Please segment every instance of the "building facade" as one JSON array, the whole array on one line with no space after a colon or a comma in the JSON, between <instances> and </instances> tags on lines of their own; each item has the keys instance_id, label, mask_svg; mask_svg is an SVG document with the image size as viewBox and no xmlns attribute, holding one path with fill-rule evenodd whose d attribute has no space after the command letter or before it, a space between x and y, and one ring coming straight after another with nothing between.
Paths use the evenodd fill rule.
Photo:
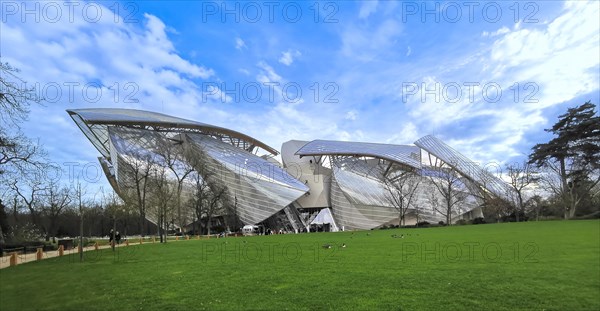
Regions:
<instances>
[{"instance_id":1,"label":"building facade","mask_svg":"<svg viewBox=\"0 0 600 311\"><path fill-rule=\"evenodd\" d=\"M281 163L277 160L278 151L254 138L233 130L153 112L137 110L97 108L66 110L77 125L100 153L99 160L110 184L127 203L133 205L148 204L146 218L154 222L161 215L156 207L160 192L151 185L167 184L176 203L170 211L171 221L177 228L184 228L200 218L232 214L244 225L257 225L297 232L307 230L322 209L329 209L325 215L335 223L328 227L343 230L371 229L390 224L409 225L424 221L433 222L481 217L481 203L486 194L510 198L510 188L505 183L435 137L427 136L415 141L414 145L399 145L319 140L309 141L292 140L282 144ZM222 189L224 199L219 203L228 207L219 209L219 215L202 214L189 206L198 193L201 183L214 191Z\"/></svg>"}]
</instances>

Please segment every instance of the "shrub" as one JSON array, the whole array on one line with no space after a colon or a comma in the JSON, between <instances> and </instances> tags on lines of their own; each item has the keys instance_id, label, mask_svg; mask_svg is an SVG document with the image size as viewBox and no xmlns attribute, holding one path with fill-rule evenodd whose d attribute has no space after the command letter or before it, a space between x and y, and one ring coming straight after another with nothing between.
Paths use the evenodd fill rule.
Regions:
<instances>
[{"instance_id":1,"label":"shrub","mask_svg":"<svg viewBox=\"0 0 600 311\"><path fill-rule=\"evenodd\" d=\"M426 227L430 225L430 223L426 221L423 221L419 222L415 225L418 227Z\"/></svg>"},{"instance_id":2,"label":"shrub","mask_svg":"<svg viewBox=\"0 0 600 311\"><path fill-rule=\"evenodd\" d=\"M443 221L439 221L438 223L440 226L444 226L445 224L445 222Z\"/></svg>"},{"instance_id":3,"label":"shrub","mask_svg":"<svg viewBox=\"0 0 600 311\"><path fill-rule=\"evenodd\" d=\"M471 222L473 224L486 224L486 222L484 218L482 217L478 217L474 218Z\"/></svg>"},{"instance_id":4,"label":"shrub","mask_svg":"<svg viewBox=\"0 0 600 311\"><path fill-rule=\"evenodd\" d=\"M11 240L16 243L21 242L30 241L34 241L38 240L43 237L43 232L36 226L30 223L27 223L23 225L18 225L14 226L11 234L12 238Z\"/></svg>"},{"instance_id":5,"label":"shrub","mask_svg":"<svg viewBox=\"0 0 600 311\"><path fill-rule=\"evenodd\" d=\"M461 219L455 222L457 223L454 224L459 225L466 225L467 223L468 222L464 219Z\"/></svg>"}]
</instances>

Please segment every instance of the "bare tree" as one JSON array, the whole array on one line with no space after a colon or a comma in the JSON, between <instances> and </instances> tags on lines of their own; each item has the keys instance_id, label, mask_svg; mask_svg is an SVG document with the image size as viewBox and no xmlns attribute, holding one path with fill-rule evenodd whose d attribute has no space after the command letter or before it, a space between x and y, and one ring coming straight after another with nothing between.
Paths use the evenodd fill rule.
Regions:
<instances>
[{"instance_id":1,"label":"bare tree","mask_svg":"<svg viewBox=\"0 0 600 311\"><path fill-rule=\"evenodd\" d=\"M210 189L209 195L207 199L207 205L205 217L204 227L208 235L211 235L210 226L212 220L215 216L223 213L225 205L227 204L227 189L224 185L216 184L216 183L209 187Z\"/></svg>"},{"instance_id":2,"label":"bare tree","mask_svg":"<svg viewBox=\"0 0 600 311\"><path fill-rule=\"evenodd\" d=\"M69 188L65 187L61 187L57 182L50 182L47 187L45 187L42 193L42 197L43 199L40 205L42 213L48 220L48 224L45 228L46 236L46 241L49 241L51 235L54 243L58 227L58 221L59 217L72 201L72 195Z\"/></svg>"},{"instance_id":3,"label":"bare tree","mask_svg":"<svg viewBox=\"0 0 600 311\"><path fill-rule=\"evenodd\" d=\"M46 153L38 142L34 142L22 134L18 133L12 136L3 132L3 128L0 128L0 176L9 173L11 173L23 175L27 170L34 169L42 169L46 164Z\"/></svg>"},{"instance_id":4,"label":"bare tree","mask_svg":"<svg viewBox=\"0 0 600 311\"><path fill-rule=\"evenodd\" d=\"M443 201L439 203L436 198L432 197L431 200L434 209L441 214L446 217L446 224L451 226L452 218L452 214L456 214L460 204L464 202L468 196L465 186L458 171L452 166L446 164L436 159L431 168L431 173L429 177L429 180Z\"/></svg>"},{"instance_id":5,"label":"bare tree","mask_svg":"<svg viewBox=\"0 0 600 311\"><path fill-rule=\"evenodd\" d=\"M15 125L27 119L31 102L39 103L42 98L38 98L35 92L35 88L28 88L25 81L18 76L20 70L12 66L8 63L0 63L0 117L1 121Z\"/></svg>"},{"instance_id":6,"label":"bare tree","mask_svg":"<svg viewBox=\"0 0 600 311\"><path fill-rule=\"evenodd\" d=\"M80 180L77 180L72 190L73 198L77 206L79 213L79 246L83 249L83 242L84 220L84 206L86 203L84 198L87 193L87 188L81 184ZM80 261L83 261L83 251L79 252Z\"/></svg>"},{"instance_id":7,"label":"bare tree","mask_svg":"<svg viewBox=\"0 0 600 311\"><path fill-rule=\"evenodd\" d=\"M126 182L121 183L122 194L125 196L126 200L132 204L136 208L139 219L139 231L142 236L148 232L146 217L148 206L148 192L150 188L152 173L156 164L151 155L139 155L128 157L128 161L123 163L122 166L125 166L126 178Z\"/></svg>"},{"instance_id":8,"label":"bare tree","mask_svg":"<svg viewBox=\"0 0 600 311\"><path fill-rule=\"evenodd\" d=\"M525 192L528 187L538 181L537 172L531 164L525 162L521 164L515 163L506 165L506 172L510 180L509 184L513 191L515 197L513 201L515 217L515 219L518 223L521 214L524 214L525 210L526 194Z\"/></svg>"},{"instance_id":9,"label":"bare tree","mask_svg":"<svg viewBox=\"0 0 600 311\"><path fill-rule=\"evenodd\" d=\"M539 174L539 185L547 192L552 194L557 203L562 206L564 220L565 219L573 218L579 205L587 196L592 199L597 195L600 182L600 173L592 172L587 176L583 176L569 180L565 179L561 172L565 170L562 166L552 162L546 162Z\"/></svg>"},{"instance_id":10,"label":"bare tree","mask_svg":"<svg viewBox=\"0 0 600 311\"><path fill-rule=\"evenodd\" d=\"M35 226L42 226L40 212L38 208L41 200L41 196L44 191L46 186L42 180L39 176L31 179L23 183L19 183L16 179L10 184L10 188L14 191L20 200L25 206L29 212L31 223ZM16 207L17 205L15 201L15 208L14 213L16 218Z\"/></svg>"},{"instance_id":11,"label":"bare tree","mask_svg":"<svg viewBox=\"0 0 600 311\"><path fill-rule=\"evenodd\" d=\"M202 176L196 172L192 176L194 183L194 190L191 197L189 199L189 203L193 209L195 218L193 222L193 233L196 233L195 227L197 222L199 225L202 218L205 214L205 208L207 200L210 194L210 189L209 184L207 180L211 177L209 174Z\"/></svg>"},{"instance_id":12,"label":"bare tree","mask_svg":"<svg viewBox=\"0 0 600 311\"><path fill-rule=\"evenodd\" d=\"M169 138L159 144L159 154L164 158L165 164L175 178L176 184L175 203L177 223L182 230L187 221L186 216L186 212L182 210L182 194L184 183L188 177L195 169L185 160L184 150L182 147L183 141L177 137Z\"/></svg>"},{"instance_id":13,"label":"bare tree","mask_svg":"<svg viewBox=\"0 0 600 311\"><path fill-rule=\"evenodd\" d=\"M106 210L112 220L112 226L111 235L113 243L111 244L113 252L115 249L115 243L114 243L116 236L117 229L116 227L117 219L121 217L124 213L127 207L123 201L114 191L111 191L105 194L104 193L102 200L106 206Z\"/></svg>"},{"instance_id":14,"label":"bare tree","mask_svg":"<svg viewBox=\"0 0 600 311\"><path fill-rule=\"evenodd\" d=\"M20 132L20 123L26 120L29 112L30 103L40 103L41 99L36 96L34 88L27 88L25 82L18 76L19 70L7 63L0 63L0 177L10 171L21 174L31 166L38 167L43 165L44 161L45 153L38 143L33 142Z\"/></svg>"},{"instance_id":15,"label":"bare tree","mask_svg":"<svg viewBox=\"0 0 600 311\"><path fill-rule=\"evenodd\" d=\"M384 186L386 190L386 200L399 212L398 225L405 225L405 220L408 209L414 206L415 195L421 182L421 176L412 171L398 171L394 173L387 174L384 178Z\"/></svg>"},{"instance_id":16,"label":"bare tree","mask_svg":"<svg viewBox=\"0 0 600 311\"><path fill-rule=\"evenodd\" d=\"M536 194L535 194L525 202L525 205L535 216L536 221L539 221L539 218L543 208L545 207L545 201L540 195Z\"/></svg>"},{"instance_id":17,"label":"bare tree","mask_svg":"<svg viewBox=\"0 0 600 311\"><path fill-rule=\"evenodd\" d=\"M176 187L168 176L168 169L160 166L157 166L154 171L151 188L152 190L152 198L157 218L158 231L161 243L166 243L167 233L169 222L169 218L172 214L174 205L173 199L176 195Z\"/></svg>"}]
</instances>

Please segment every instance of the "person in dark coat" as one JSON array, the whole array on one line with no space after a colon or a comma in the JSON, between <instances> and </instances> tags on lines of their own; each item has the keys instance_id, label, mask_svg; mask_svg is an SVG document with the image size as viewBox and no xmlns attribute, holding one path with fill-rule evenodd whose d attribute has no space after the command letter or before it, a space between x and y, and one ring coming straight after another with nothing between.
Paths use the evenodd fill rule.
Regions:
<instances>
[{"instance_id":1,"label":"person in dark coat","mask_svg":"<svg viewBox=\"0 0 600 311\"><path fill-rule=\"evenodd\" d=\"M120 231L117 231L115 237L117 244L120 244L121 236L119 232Z\"/></svg>"}]
</instances>

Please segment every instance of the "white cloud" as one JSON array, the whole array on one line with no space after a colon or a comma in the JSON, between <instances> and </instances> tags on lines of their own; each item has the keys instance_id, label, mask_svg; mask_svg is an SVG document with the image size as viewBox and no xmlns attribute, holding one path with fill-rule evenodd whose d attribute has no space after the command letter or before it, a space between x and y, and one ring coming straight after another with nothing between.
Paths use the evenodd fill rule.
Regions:
<instances>
[{"instance_id":1,"label":"white cloud","mask_svg":"<svg viewBox=\"0 0 600 311\"><path fill-rule=\"evenodd\" d=\"M52 24L43 20L39 23L22 23L18 17L14 19L9 18L0 25L2 29L2 61L21 69L20 76L31 85L36 85L47 101L44 106L31 106L30 121L23 126L27 134L33 138L39 137L48 150L50 158L59 164L82 160L96 163L97 153L65 113L66 108L112 107L145 109L197 120L208 114L225 119L222 111L213 105L214 101L203 102L202 93L193 79L207 79L215 75L212 69L190 62L179 55L167 34L176 35L176 31L170 29L156 16L146 14L139 24L116 22L113 16L102 16L101 22L89 23L80 18L71 22L66 18ZM108 8L102 6L102 12L111 12ZM68 167L62 166L66 173ZM98 181L104 183L105 178Z\"/></svg>"},{"instance_id":2,"label":"white cloud","mask_svg":"<svg viewBox=\"0 0 600 311\"><path fill-rule=\"evenodd\" d=\"M357 111L355 110L351 110L346 113L345 118L347 120L352 120L352 121L356 120L357 116Z\"/></svg>"},{"instance_id":3,"label":"white cloud","mask_svg":"<svg viewBox=\"0 0 600 311\"><path fill-rule=\"evenodd\" d=\"M235 48L239 50L240 50L247 47L245 43L241 38L237 37L235 40Z\"/></svg>"},{"instance_id":4,"label":"white cloud","mask_svg":"<svg viewBox=\"0 0 600 311\"><path fill-rule=\"evenodd\" d=\"M341 49L344 56L357 60L366 61L385 57L386 53L392 53L395 49L394 45L398 37L402 32L403 26L396 18L388 18L378 23L372 24L349 24L342 29L341 36L342 44Z\"/></svg>"},{"instance_id":5,"label":"white cloud","mask_svg":"<svg viewBox=\"0 0 600 311\"><path fill-rule=\"evenodd\" d=\"M380 19L357 20L336 26L338 47L329 58L315 64L315 72L309 75L313 81L334 81L339 87L336 104L313 103L309 100L292 104L282 101L281 87L287 80L273 68L276 59L285 66L291 66L305 50L296 42L286 42L277 34L265 41L260 59L271 59L271 64L248 57L247 63L236 63L231 66L233 77L250 76L263 83L277 83L275 102L259 103L260 107L240 108L245 105L223 105L234 100L217 86L201 87L202 80L223 81L212 69L182 57L171 38L179 35L156 16L146 14L140 24L115 23L111 16L91 25L82 20L52 24L26 24L11 22L2 24L2 59L22 69L23 78L31 82L79 82L81 86L75 89L76 99L70 102L64 87L62 100L43 107L34 107L29 127L32 133L49 133L42 139L51 147L52 158L93 158L97 154L64 112L64 108L101 107L122 107L152 110L231 128L249 134L277 148L285 140L318 138L377 141L386 140L390 143L411 143L421 135L442 129L450 137L465 137L459 140L445 139L448 143L470 157L484 161L518 153L517 147L533 129L539 129L545 121L543 108L598 89L598 59L597 4L573 3L566 4L560 17L541 24L521 24L493 29L482 37L475 35L482 43L469 46L439 42L440 49L452 46L432 59L420 59L426 52L418 42L403 40L415 31L399 21L397 12L381 6L398 5L394 2L365 2L358 15L364 19L377 15ZM425 82L430 89L435 82L493 81L499 83L507 96L511 96L509 88L515 82L534 82L539 86L538 103L526 104L522 102L523 91L518 104L511 100L493 104L482 100L480 87L475 89L476 101L470 102L466 97L455 104L429 97L423 102L419 93L406 103L401 101L400 85L406 81ZM92 81L100 81L102 96L96 103L81 98L82 85ZM228 42L240 51L248 48L240 36ZM124 102L124 98L131 93L139 102ZM305 99L312 95L307 85L302 85ZM472 118L484 118L484 125L470 123ZM203 61L202 49L198 47L196 60ZM137 89L124 89L127 82L133 82ZM293 76L299 83L307 76ZM114 100L116 82L119 100ZM256 38L244 37L250 44ZM465 132L453 129L460 125ZM418 53L412 55L412 45Z\"/></svg>"},{"instance_id":6,"label":"white cloud","mask_svg":"<svg viewBox=\"0 0 600 311\"><path fill-rule=\"evenodd\" d=\"M391 137L386 140L385 143L396 144L411 144L419 138L419 134L416 125L412 122L407 122L402 125L398 132Z\"/></svg>"},{"instance_id":7,"label":"white cloud","mask_svg":"<svg viewBox=\"0 0 600 311\"><path fill-rule=\"evenodd\" d=\"M538 103L529 103L525 109L538 109L563 102L573 98L581 94L597 90L599 77L598 70L600 63L600 34L598 30L597 18L600 14L598 2L578 2L566 4L562 15L552 21L543 28L521 28L507 33L494 42L490 54L490 59L493 65L493 74L498 77L511 76L514 82L532 82L539 86Z\"/></svg>"},{"instance_id":8,"label":"white cloud","mask_svg":"<svg viewBox=\"0 0 600 311\"><path fill-rule=\"evenodd\" d=\"M277 83L281 84L282 81L282 77L275 72L275 71L270 65L263 61L262 61L257 64L258 67L262 69L260 74L256 77L259 82L266 83Z\"/></svg>"},{"instance_id":9,"label":"white cloud","mask_svg":"<svg viewBox=\"0 0 600 311\"><path fill-rule=\"evenodd\" d=\"M504 26L494 32L490 33L486 31L485 30L482 34L482 36L487 37L494 37L508 33L510 30L508 27ZM515 29L517 28L518 23L515 26Z\"/></svg>"},{"instance_id":10,"label":"white cloud","mask_svg":"<svg viewBox=\"0 0 600 311\"><path fill-rule=\"evenodd\" d=\"M279 58L279 62L287 66L289 66L294 62L294 58L297 57L301 56L301 53L297 50L287 50L289 51L282 52L282 56Z\"/></svg>"},{"instance_id":11,"label":"white cloud","mask_svg":"<svg viewBox=\"0 0 600 311\"><path fill-rule=\"evenodd\" d=\"M360 19L364 19L366 18L377 11L378 1L374 0L370 1L363 1L360 8L359 13L359 17Z\"/></svg>"}]
</instances>

